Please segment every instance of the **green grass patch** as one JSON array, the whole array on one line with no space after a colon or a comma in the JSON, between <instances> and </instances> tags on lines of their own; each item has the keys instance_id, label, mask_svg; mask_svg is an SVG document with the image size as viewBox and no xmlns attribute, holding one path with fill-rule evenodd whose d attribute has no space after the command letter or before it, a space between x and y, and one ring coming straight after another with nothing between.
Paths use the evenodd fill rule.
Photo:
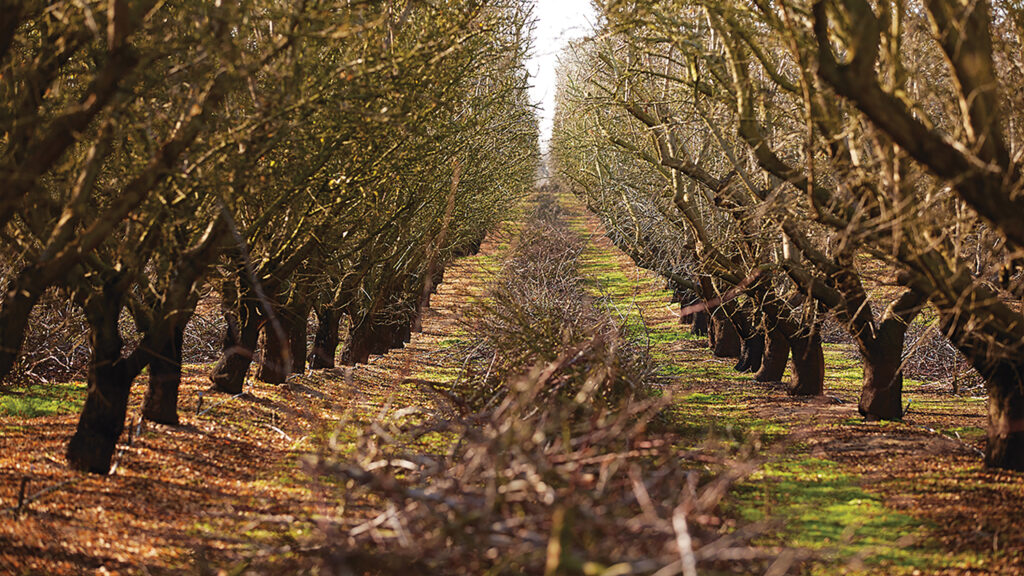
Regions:
<instances>
[{"instance_id":1,"label":"green grass patch","mask_svg":"<svg viewBox=\"0 0 1024 576\"><path fill-rule=\"evenodd\" d=\"M69 382L67 383L53 383L34 385L30 387L19 387L4 395L0 396L0 415L24 418L32 418L44 416L79 413L86 396L86 384L82 382Z\"/></svg>"},{"instance_id":2,"label":"green grass patch","mask_svg":"<svg viewBox=\"0 0 1024 576\"><path fill-rule=\"evenodd\" d=\"M900 574L946 566L961 559L942 550L937 543L929 540L929 533L934 527L928 522L888 509L880 499L862 489L856 476L846 473L840 465L829 460L799 456L793 456L768 464L736 487L729 505L729 511L743 521L751 522L768 520L780 522L781 529L761 538L760 545L782 545L817 550L822 554L810 570L810 574L833 574L841 563L853 567L861 564L873 573Z\"/></svg>"}]
</instances>

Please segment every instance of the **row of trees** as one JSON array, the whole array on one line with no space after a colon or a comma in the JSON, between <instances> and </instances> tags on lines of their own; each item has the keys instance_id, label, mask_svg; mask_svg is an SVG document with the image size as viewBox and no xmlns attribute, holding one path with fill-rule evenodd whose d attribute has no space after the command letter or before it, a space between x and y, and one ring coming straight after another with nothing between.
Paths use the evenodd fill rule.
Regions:
<instances>
[{"instance_id":1,"label":"row of trees","mask_svg":"<svg viewBox=\"0 0 1024 576\"><path fill-rule=\"evenodd\" d=\"M840 320L863 358L864 378L859 408L868 419L901 419L902 364L907 327L915 321L934 322L986 381L989 400L987 465L1024 470L1024 316L1021 312L1024 223L1022 52L1024 48L1024 9L1010 1L910 0L663 0L641 3L612 1L603 6L603 23L597 39L576 45L561 70L552 153L559 175L603 217L614 240L641 264L665 275L682 292L710 305L712 345L719 355L743 355L737 369L756 370L757 380L779 380L792 353L794 394L821 394L825 372L819 325L827 316Z\"/></svg>"},{"instance_id":2,"label":"row of trees","mask_svg":"<svg viewBox=\"0 0 1024 576\"><path fill-rule=\"evenodd\" d=\"M341 317L348 318L350 336L344 359L351 364L406 342L448 260L474 250L505 208L529 190L537 165L535 119L526 94L529 9L521 0L457 0L441 3L248 0L240 2L130 2L120 1L14 2L0 1L0 246L6 290L0 308L0 378L16 372L34 312L53 293L74 301L88 322L90 349L87 397L66 457L74 468L105 474L124 426L131 384L144 368L150 369L142 416L153 421L176 424L183 334L206 287L219 296L226 325L222 355L210 377L217 391L239 394L261 341L263 352L257 378L274 384L306 369L308 320L314 311L318 327L309 361L316 369L335 365ZM129 317L140 338L135 348L125 345L123 316Z\"/></svg>"}]
</instances>

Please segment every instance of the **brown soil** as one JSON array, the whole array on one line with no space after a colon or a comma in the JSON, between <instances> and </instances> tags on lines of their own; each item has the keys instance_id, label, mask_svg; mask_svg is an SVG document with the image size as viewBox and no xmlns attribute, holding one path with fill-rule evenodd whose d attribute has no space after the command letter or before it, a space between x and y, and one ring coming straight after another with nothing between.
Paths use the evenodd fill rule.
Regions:
<instances>
[{"instance_id":1,"label":"brown soil","mask_svg":"<svg viewBox=\"0 0 1024 576\"><path fill-rule=\"evenodd\" d=\"M439 342L457 332L464 311L490 281L484 262L507 240L508 231L492 234L476 257L463 258L450 265L424 319L424 328L407 346L352 369L314 371L281 386L251 382L244 397L234 398L210 392L204 366L186 366L180 401L181 425L175 427L146 423L129 447L125 432L115 474L106 477L71 472L64 463L63 450L77 423L77 414L26 419L0 416L0 567L1 574L208 573L211 566L240 566L257 554L288 553L290 530L297 517L311 518L326 507L324 491L295 465L301 456L317 449L319 441L337 429L339 421L361 420L387 408L431 403L430 390L401 385L407 375L459 361L444 354ZM129 415L135 424L146 382L141 378L135 383ZM28 497L50 488L16 513L22 481ZM205 413L197 416L200 395Z\"/></svg>"},{"instance_id":2,"label":"brown soil","mask_svg":"<svg viewBox=\"0 0 1024 576\"><path fill-rule=\"evenodd\" d=\"M465 310L491 280L486 264L509 238L507 231L489 237L479 256L462 259L450 266L425 318L423 333L414 335L411 344L354 369L315 372L281 387L254 383L244 397L232 399L207 392L203 400L204 415L196 415L200 394L208 388L203 367L190 366L182 388L181 427L147 424L129 447L126 443L115 474L107 477L71 473L63 463L63 449L75 426L76 415L28 419L0 417L0 509L17 505L21 483L27 481L27 495L51 487L20 512L0 511L0 573L27 574L168 573L207 573L210 566L238 566L257 555L286 555L297 543L288 533L298 519L329 513L327 490L295 464L338 428L342 420L364 423L383 411L408 406L434 407L436 396L427 386L408 385L407 377L459 365L441 341L458 335ZM687 376L671 385L680 394L744 391L749 393L748 407L754 417L788 424L789 433L777 441L789 449L838 462L850 473L862 476L864 488L881 496L887 506L933 524L935 537L950 552L972 551L982 558L984 569L946 573L1024 574L1024 523L1019 521L1019 504L1024 496L1024 475L983 469L976 437L965 443L930 431L984 425L983 405L957 403L953 396L923 389L914 392L932 408L911 411L905 424L859 424L854 394L849 387L826 391L836 398L800 399L787 396L781 387L754 383L752 379L704 379ZM597 219L576 210L598 250L616 254L615 261L627 278L636 278L637 297L656 284L651 273L639 269L604 237ZM682 340L668 346L672 363L689 366L733 364L711 356L703 342ZM676 321L677 311L666 301L636 299L647 325ZM136 418L145 382L137 383L130 414Z\"/></svg>"}]
</instances>

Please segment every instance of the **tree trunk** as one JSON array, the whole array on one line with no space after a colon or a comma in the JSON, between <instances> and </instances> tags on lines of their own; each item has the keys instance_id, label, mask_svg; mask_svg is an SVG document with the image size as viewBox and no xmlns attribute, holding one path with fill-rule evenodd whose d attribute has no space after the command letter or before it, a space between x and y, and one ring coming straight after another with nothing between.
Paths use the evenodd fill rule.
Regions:
<instances>
[{"instance_id":1,"label":"tree trunk","mask_svg":"<svg viewBox=\"0 0 1024 576\"><path fill-rule=\"evenodd\" d=\"M732 322L728 317L725 308L719 307L711 314L711 324L709 336L709 345L714 356L726 358L740 358L741 338Z\"/></svg>"},{"instance_id":2,"label":"tree trunk","mask_svg":"<svg viewBox=\"0 0 1024 576\"><path fill-rule=\"evenodd\" d=\"M306 360L309 310L309 306L303 305L293 311L293 317L291 321L291 328L289 332L289 341L291 353L292 365L291 374L303 374L306 369Z\"/></svg>"},{"instance_id":3,"label":"tree trunk","mask_svg":"<svg viewBox=\"0 0 1024 576\"><path fill-rule=\"evenodd\" d=\"M694 312L691 333L696 336L708 336L709 332L710 316L707 310L701 310Z\"/></svg>"},{"instance_id":4,"label":"tree trunk","mask_svg":"<svg viewBox=\"0 0 1024 576\"><path fill-rule=\"evenodd\" d=\"M1008 362L986 374L989 395L988 406L989 420L987 444L985 450L985 461L987 466L1009 470L1024 471L1024 367L1018 365L1012 366Z\"/></svg>"},{"instance_id":5,"label":"tree trunk","mask_svg":"<svg viewBox=\"0 0 1024 576\"><path fill-rule=\"evenodd\" d=\"M31 313L45 290L32 277L33 270L29 270L27 277L24 271L9 282L7 293L0 307L0 381L9 375L20 358Z\"/></svg>"},{"instance_id":6,"label":"tree trunk","mask_svg":"<svg viewBox=\"0 0 1024 576\"><path fill-rule=\"evenodd\" d=\"M903 345L903 339L901 336L898 345L891 342L876 341L864 354L864 379L858 408L861 415L868 421L887 420L901 420L903 415L902 391L903 377L901 369Z\"/></svg>"},{"instance_id":7,"label":"tree trunk","mask_svg":"<svg viewBox=\"0 0 1024 576\"><path fill-rule=\"evenodd\" d=\"M149 362L149 383L143 406L143 417L147 420L164 424L177 425L179 421L177 409L181 376L181 367L184 327L174 327L172 335L159 350L154 351Z\"/></svg>"},{"instance_id":8,"label":"tree trunk","mask_svg":"<svg viewBox=\"0 0 1024 576\"><path fill-rule=\"evenodd\" d=\"M293 360L291 356L291 349L288 336L293 326L293 320L287 312L282 311L276 315L277 325L270 319L263 323L263 353L261 363L256 377L259 381L272 384L280 384L285 382L288 375L292 373Z\"/></svg>"},{"instance_id":9,"label":"tree trunk","mask_svg":"<svg viewBox=\"0 0 1024 576\"><path fill-rule=\"evenodd\" d=\"M118 325L122 302L121 296L116 291L104 289L102 294L93 295L86 305L86 315L90 328L90 342L92 349L87 371L88 386L86 399L75 432L66 448L66 457L70 467L77 470L107 475L110 469L117 442L124 428L129 395L132 382L138 371L129 369L128 363L121 357L123 343Z\"/></svg>"},{"instance_id":10,"label":"tree trunk","mask_svg":"<svg viewBox=\"0 0 1024 576\"><path fill-rule=\"evenodd\" d=\"M340 311L330 305L324 305L317 310L318 324L311 353L309 357L310 369L327 369L335 367L336 353L339 342Z\"/></svg>"},{"instance_id":11,"label":"tree trunk","mask_svg":"<svg viewBox=\"0 0 1024 576\"><path fill-rule=\"evenodd\" d=\"M393 338L384 325L374 323L371 316L366 316L358 322L353 321L349 335L349 339L343 352L342 359L343 364L350 366L367 362L371 354L380 354L389 349Z\"/></svg>"},{"instance_id":12,"label":"tree trunk","mask_svg":"<svg viewBox=\"0 0 1024 576\"><path fill-rule=\"evenodd\" d=\"M236 291L231 287L224 287L222 294L224 301L224 311L227 327L222 348L223 352L210 377L216 390L232 394L242 393L245 378L248 373L258 343L261 320L257 302L250 298L239 299Z\"/></svg>"},{"instance_id":13,"label":"tree trunk","mask_svg":"<svg viewBox=\"0 0 1024 576\"><path fill-rule=\"evenodd\" d=\"M746 373L759 371L761 367L765 350L765 337L763 332L756 330L754 334L741 340L740 358L734 368L737 371Z\"/></svg>"},{"instance_id":14,"label":"tree trunk","mask_svg":"<svg viewBox=\"0 0 1024 576\"><path fill-rule=\"evenodd\" d=\"M393 337L391 348L396 349L404 348L406 344L411 341L412 328L412 324L411 320L406 320L391 326Z\"/></svg>"},{"instance_id":15,"label":"tree trunk","mask_svg":"<svg viewBox=\"0 0 1024 576\"><path fill-rule=\"evenodd\" d=\"M789 393L793 395L806 396L820 395L823 393L825 366L821 339L818 330L814 329L811 335L796 336L790 339L792 354L793 373Z\"/></svg>"},{"instance_id":16,"label":"tree trunk","mask_svg":"<svg viewBox=\"0 0 1024 576\"><path fill-rule=\"evenodd\" d=\"M766 346L761 366L754 377L757 382L781 382L789 359L790 347L789 342L778 328L773 328L767 332Z\"/></svg>"},{"instance_id":17,"label":"tree trunk","mask_svg":"<svg viewBox=\"0 0 1024 576\"><path fill-rule=\"evenodd\" d=\"M411 323L407 321L387 324L375 322L372 316L367 316L350 330L350 337L343 354L342 362L346 365L353 365L367 362L370 355L382 355L392 349L401 348L411 339Z\"/></svg>"}]
</instances>

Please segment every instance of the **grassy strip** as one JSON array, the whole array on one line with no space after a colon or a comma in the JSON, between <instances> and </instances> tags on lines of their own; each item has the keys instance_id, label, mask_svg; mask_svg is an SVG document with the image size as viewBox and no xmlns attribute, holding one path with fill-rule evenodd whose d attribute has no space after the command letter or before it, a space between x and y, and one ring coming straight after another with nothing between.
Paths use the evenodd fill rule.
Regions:
<instances>
[{"instance_id":1,"label":"grassy strip","mask_svg":"<svg viewBox=\"0 0 1024 576\"><path fill-rule=\"evenodd\" d=\"M771 520L781 527L757 544L805 548L818 553L806 568L812 574L913 574L945 568L964 568L978 565L978 559L971 553L947 554L931 536L934 525L887 508L880 497L863 489L859 477L837 461L809 457L807 445L789 440L790 427L786 422L755 417L749 406L764 396L765 388L754 386L750 375L733 372L731 360L712 359L707 351L679 350L679 341L700 340L672 320L648 325L653 357L663 363L659 373L675 380L676 387L695 391L677 397L670 420L686 440L685 449L710 441L736 448L752 445L763 450L770 447L781 449L781 456L768 462L761 470L737 486L727 504L727 512L742 523ZM629 278L620 263L623 255L593 243L591 224L581 217L573 220L572 227L591 240L584 252L582 269L593 294L603 297L617 311L627 310L627 322L639 322L642 309L667 305L671 296L659 280L646 275ZM841 346L826 345L827 393L855 403L860 391L863 367ZM947 409L972 399L954 398L946 401L923 397L912 392L924 383L907 379L908 397L921 413ZM968 441L985 433L980 427L967 426L938 432L958 433ZM865 425L859 418L843 425Z\"/></svg>"},{"instance_id":2,"label":"grassy strip","mask_svg":"<svg viewBox=\"0 0 1024 576\"><path fill-rule=\"evenodd\" d=\"M22 418L32 418L44 416L72 414L79 412L85 399L87 385L83 382L73 381L72 382L39 384L28 387L16 387L0 396L0 416L8 416Z\"/></svg>"}]
</instances>

